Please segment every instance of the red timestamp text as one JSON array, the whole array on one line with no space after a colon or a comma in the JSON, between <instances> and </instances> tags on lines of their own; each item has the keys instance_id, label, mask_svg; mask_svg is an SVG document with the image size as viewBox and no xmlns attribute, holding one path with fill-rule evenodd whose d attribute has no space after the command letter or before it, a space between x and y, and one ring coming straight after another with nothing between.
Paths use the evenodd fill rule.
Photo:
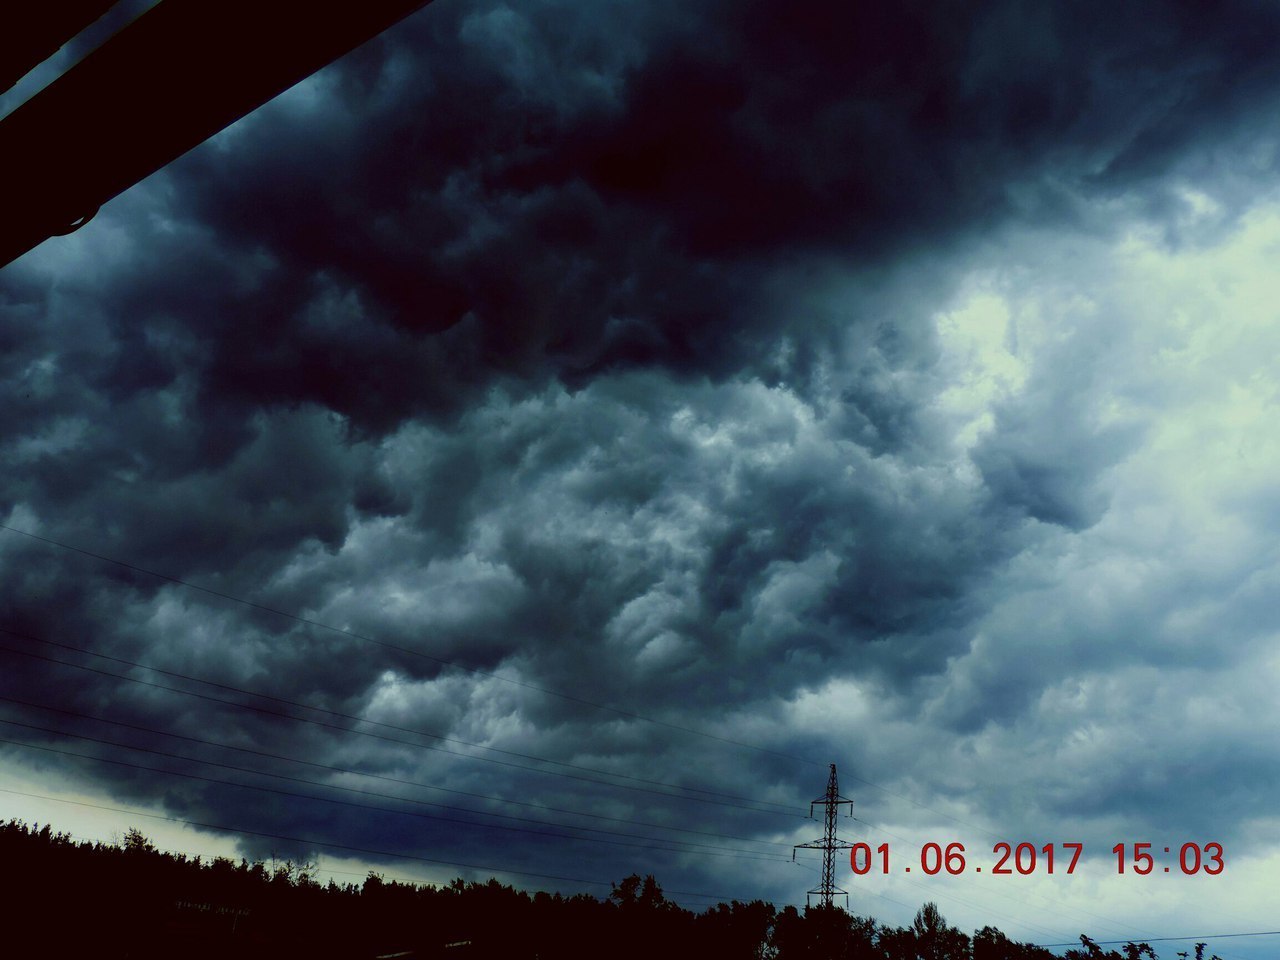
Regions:
<instances>
[{"instance_id":1,"label":"red timestamp text","mask_svg":"<svg viewBox=\"0 0 1280 960\"><path fill-rule=\"evenodd\" d=\"M951 875L986 872L994 875L1074 873L1082 856L1084 844L1075 842L1047 843L1040 846L1027 842L1015 844L1001 841L992 846L992 861L985 863L975 862L962 843L926 843L919 848L918 855L900 869L909 874L917 864L920 871L930 876L945 872ZM1116 844L1112 849L1117 858L1117 873L1124 874L1127 867L1138 874L1179 872L1186 875L1219 875L1225 867L1223 846L1218 842L1198 843L1183 843L1169 866L1158 863L1151 843ZM873 849L867 842L851 844L850 861L854 875L863 876L876 870L887 875L892 870L890 844L883 843ZM1164 854L1174 857L1173 848L1163 847Z\"/></svg>"},{"instance_id":2,"label":"red timestamp text","mask_svg":"<svg viewBox=\"0 0 1280 960\"><path fill-rule=\"evenodd\" d=\"M1193 875L1200 872L1210 875L1220 874L1225 867L1223 846L1219 843L1211 842L1201 845L1189 842L1181 845L1177 857L1177 864L1182 874ZM1125 844L1119 842L1111 848L1117 859L1117 874L1124 874L1127 859L1134 873L1145 875L1158 870L1167 873L1172 872L1169 866L1160 867L1151 853L1152 843L1141 842L1128 845L1131 852L1126 859ZM1163 854L1172 855L1171 847L1163 847Z\"/></svg>"}]
</instances>

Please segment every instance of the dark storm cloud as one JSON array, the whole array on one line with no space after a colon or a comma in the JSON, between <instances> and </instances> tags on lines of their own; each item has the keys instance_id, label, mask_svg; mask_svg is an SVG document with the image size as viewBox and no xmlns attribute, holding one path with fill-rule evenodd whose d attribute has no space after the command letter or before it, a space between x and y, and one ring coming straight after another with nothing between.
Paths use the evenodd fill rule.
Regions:
<instances>
[{"instance_id":1,"label":"dark storm cloud","mask_svg":"<svg viewBox=\"0 0 1280 960\"><path fill-rule=\"evenodd\" d=\"M849 730L800 725L795 702L841 677L858 677L899 717L919 721L928 684L974 645L972 622L998 599L978 588L1029 540L1026 519L1082 532L1108 507L1099 478L1137 438L1104 425L1063 367L1040 371L1022 406L1000 405L967 474L957 468L932 315L955 295L964 247L1002 225L1070 223L1090 198L1123 196L1154 209L1171 197L1166 175L1208 163L1215 143L1258 137L1274 103L1280 16L1262 7L1024 5L773 3L437 3L115 202L84 233L8 269L0 285L4 522L416 652L393 650L0 532L6 628L242 688L598 768L803 805L822 785L823 769L740 751L512 683L441 667L441 659L794 754L850 756L880 772L894 742L851 745ZM11 654L0 687L7 694L199 737L491 795L789 839L777 816L676 803L364 738ZM86 764L107 790L201 819L462 860L549 868L552 856L459 829ZM1041 691L1017 665L975 678L932 718L963 733L1027 705ZM626 873L635 858L560 850L554 861L606 879ZM153 675L10 637L5 643L154 681ZM133 731L131 743L172 750L164 736ZM760 881L789 896L788 878Z\"/></svg>"},{"instance_id":2,"label":"dark storm cloud","mask_svg":"<svg viewBox=\"0 0 1280 960\"><path fill-rule=\"evenodd\" d=\"M182 482L142 485L172 499L149 509L143 548L172 558L203 529L214 553L245 535L255 546L208 584L437 657L491 669L509 662L534 683L736 737L742 716L777 713L796 687L854 667L904 683L914 671L937 669L961 638L947 629L963 606L964 568L981 568L993 550L974 527L980 493L948 483L933 465L914 466L838 441L839 418L822 421L790 391L753 384L685 389L648 374L513 403L496 398L448 432L417 426L384 441L374 473L406 507L394 525L374 515L355 523L337 552L316 533L292 551L235 528L237 514L263 503L264 534L271 534L271 498L239 485L239 456L189 491ZM192 675L363 715L412 717L412 726L627 773L700 784L750 797L781 783L796 793L794 763L745 758L687 736L496 682L442 678L439 663L217 604L147 578L10 545L14 569L26 571L8 620L28 632ZM483 766L473 769L400 747L360 743L236 709L45 665L13 679L28 699L98 710L189 735L254 744L296 757L358 757L361 769L412 770L414 779L580 807L579 785ZM182 810L217 810L223 823L239 815L289 835L293 807L276 812L246 791L234 803L218 788L195 784L165 794ZM361 820L342 829L362 845L381 848L385 823ZM671 802L624 794L611 798L620 815L634 816ZM729 812L728 823L776 831L778 818ZM284 448L306 468L296 435L309 432L295 418L276 427L295 442ZM792 732L779 727L768 739L784 750L802 750ZM900 645L879 655L864 645L893 638ZM141 788L132 774L115 788L130 795ZM212 530L212 508L220 506L227 529ZM118 510L142 513L139 503L114 500ZM286 517L307 516L301 501Z\"/></svg>"},{"instance_id":3,"label":"dark storm cloud","mask_svg":"<svg viewBox=\"0 0 1280 960\"><path fill-rule=\"evenodd\" d=\"M820 252L879 262L1025 211L1038 219L1070 211L1063 192L1115 189L1160 174L1211 135L1224 135L1272 95L1280 24L1254 5L1199 14L1177 5L1145 5L1120 15L1107 6L850 5L812 2L796 4L437 4L322 76L311 94L269 107L170 170L169 196L149 222L129 224L138 249L107 289L95 289L130 326L164 324L175 309L206 350L200 380L206 412L310 400L338 410L359 426L382 430L409 415L464 404L496 372L579 381L597 371L640 363L722 375L756 365L782 324L806 323L757 302L758 284L782 261Z\"/></svg>"}]
</instances>

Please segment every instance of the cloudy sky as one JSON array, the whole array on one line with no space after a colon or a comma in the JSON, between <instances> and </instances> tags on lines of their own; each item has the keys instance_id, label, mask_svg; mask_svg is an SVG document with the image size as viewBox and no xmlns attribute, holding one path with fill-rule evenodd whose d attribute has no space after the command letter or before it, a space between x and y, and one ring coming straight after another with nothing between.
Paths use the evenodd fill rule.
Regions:
<instances>
[{"instance_id":1,"label":"cloudy sky","mask_svg":"<svg viewBox=\"0 0 1280 960\"><path fill-rule=\"evenodd\" d=\"M328 869L441 881L457 875L602 896L627 873L651 873L687 907L730 898L803 903L821 864L790 849L822 832L806 816L834 761L855 813L840 835L892 847L891 875L837 872L854 912L905 924L925 899L966 930L989 923L1038 943L1273 930L1280 772L1277 358L1280 353L1280 8L1254 3L767 3L756 0L439 0L116 199L79 233L47 242L0 272L0 811L98 837L134 824L172 848L312 858ZM990 876L997 841L1086 844L1075 875ZM965 843L971 870L959 878L921 875L924 842ZM1176 856L1183 842L1222 844L1224 873L1182 878ZM1152 842L1156 872L1118 876L1112 846ZM1215 941L1224 958L1273 956L1275 937Z\"/></svg>"}]
</instances>

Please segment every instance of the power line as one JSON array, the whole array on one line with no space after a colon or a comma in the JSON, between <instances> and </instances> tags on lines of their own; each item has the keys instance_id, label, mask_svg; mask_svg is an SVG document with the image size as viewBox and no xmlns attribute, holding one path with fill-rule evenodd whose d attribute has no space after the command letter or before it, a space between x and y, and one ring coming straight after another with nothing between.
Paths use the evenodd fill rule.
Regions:
<instances>
[{"instance_id":1,"label":"power line","mask_svg":"<svg viewBox=\"0 0 1280 960\"><path fill-rule=\"evenodd\" d=\"M377 850L330 842L250 830L132 810L9 789L0 788L0 793L14 795L164 821L194 827L318 847L327 847L372 856L397 858L445 866L476 870L493 874L507 874L599 886L614 886L614 882L539 873L424 857L405 853ZM669 890L663 892L684 896L703 897L728 902L734 898L702 892Z\"/></svg>"},{"instance_id":2,"label":"power line","mask_svg":"<svg viewBox=\"0 0 1280 960\"><path fill-rule=\"evenodd\" d=\"M544 770L494 758L470 755L444 749L440 747L386 736L368 731L356 730L312 718L299 717L251 704L246 704L114 673L96 668L6 646L0 644L0 650L113 678L233 707L375 739L431 751L441 752L449 756L495 764L553 777L558 777L607 787L656 795L673 799L735 807L755 813L776 813L756 807L696 796L682 796L654 789L621 783L612 783L560 772ZM243 691L247 695L256 696L248 691Z\"/></svg>"},{"instance_id":3,"label":"power line","mask_svg":"<svg viewBox=\"0 0 1280 960\"><path fill-rule=\"evenodd\" d=\"M145 733L163 736L225 750L235 751L253 756L307 766L335 773L366 778L498 803L521 806L540 811L559 813L611 822L709 837L781 847L787 847L784 843L699 830L563 808L443 787L433 784L351 769L204 739L154 728L4 696L0 696L0 701L12 703L100 723L105 723ZM430 804L448 809L468 810L443 804ZM505 817L509 815L484 812L486 816ZM335 789L355 789L325 784ZM575 826L571 828L590 830L595 828Z\"/></svg>"},{"instance_id":4,"label":"power line","mask_svg":"<svg viewBox=\"0 0 1280 960\"><path fill-rule=\"evenodd\" d=\"M0 522L1 529L53 546L112 564L184 587L310 626L340 634L358 640L481 676L522 687L567 701L610 712L620 716L665 727L688 734L798 762L826 766L814 760L709 733L606 705L530 683L471 667L339 627L195 584L191 582L8 525Z\"/></svg>"},{"instance_id":5,"label":"power line","mask_svg":"<svg viewBox=\"0 0 1280 960\"><path fill-rule=\"evenodd\" d=\"M316 712L355 723L361 723L536 762L549 764L653 786L705 794L713 798L771 805L789 811L786 805L695 787L638 777L481 744L420 729L401 726L315 706L270 694L261 693L234 686L156 667L135 661L100 653L89 649L16 631L0 626L0 632L18 638L83 654L123 665L151 671L158 674Z\"/></svg>"},{"instance_id":6,"label":"power line","mask_svg":"<svg viewBox=\"0 0 1280 960\"><path fill-rule=\"evenodd\" d=\"M624 832L557 823L451 806L418 799L385 794L249 768L186 756L120 742L0 718L0 722L33 730L182 761L329 789L417 805L435 807L451 811L568 829L602 833L613 836L628 837L716 850L724 849L710 844L667 838L650 838ZM144 767L124 761L75 753L56 748L16 740L0 740L14 745L93 760L112 763L165 774L189 777L232 786L243 786L250 789L270 789L158 768ZM422 814L424 817L499 829L522 829ZM411 813L373 805L349 803L351 805L397 813ZM301 794L286 794L325 802L346 803L341 801ZM743 853L762 853L766 851L735 851ZM675 852L691 852L683 849Z\"/></svg>"},{"instance_id":7,"label":"power line","mask_svg":"<svg viewBox=\"0 0 1280 960\"><path fill-rule=\"evenodd\" d=\"M535 830L501 824L486 823L331 798L322 797L258 785L241 783L192 773L147 766L113 758L102 757L0 737L0 743L6 743L24 748L111 764L154 773L302 799L480 828L510 831L529 835L637 848L660 852L683 853L767 862L787 862L781 858L758 856L748 851L728 851L705 844L644 837L660 843L680 843L711 849L715 852L683 848L661 847L646 843L638 843ZM0 722L62 735L165 757L223 767L248 773L273 777L278 775L219 764L103 740L55 731L7 720ZM330 789L347 789L295 778L280 778ZM406 798L386 797L397 801L410 803L419 802ZM634 836L616 833L621 836Z\"/></svg>"},{"instance_id":8,"label":"power line","mask_svg":"<svg viewBox=\"0 0 1280 960\"><path fill-rule=\"evenodd\" d=\"M1148 937L1132 938L1124 940L1091 940L1094 944L1103 945L1111 945L1132 943L1184 941L1193 942L1200 941L1208 943L1212 940L1260 936L1275 936L1280 935L1280 930L1274 931L1248 932L1178 937ZM1081 945L1078 940L1066 943L1035 944L1031 946L1046 947L1077 947Z\"/></svg>"}]
</instances>

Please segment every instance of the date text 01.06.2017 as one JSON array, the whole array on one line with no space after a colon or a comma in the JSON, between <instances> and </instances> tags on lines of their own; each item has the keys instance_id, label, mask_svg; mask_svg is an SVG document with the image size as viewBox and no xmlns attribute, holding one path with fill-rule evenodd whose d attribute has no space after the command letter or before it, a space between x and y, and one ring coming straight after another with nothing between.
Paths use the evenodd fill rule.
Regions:
<instances>
[{"instance_id":1,"label":"date text 01.06.2017","mask_svg":"<svg viewBox=\"0 0 1280 960\"><path fill-rule=\"evenodd\" d=\"M1040 847L1028 842L1018 843L998 842L992 848L993 862L987 870L967 859L965 846L960 843L941 844L930 842L919 848L918 868L928 876L943 873L958 875L968 871L1001 875L1029 875L1036 872L1073 874L1083 853L1083 843L1047 843ZM1143 842L1130 844L1118 843L1111 850L1116 855L1117 874L1125 874L1126 868L1138 874L1179 872L1186 875L1219 875L1225 867L1223 847L1217 842L1181 844L1172 866L1158 864L1151 852L1154 844ZM851 866L855 875L862 876L877 870L886 875L891 871L890 845L884 842L874 849L868 844L861 842L851 846ZM1164 854L1173 857L1173 847L1162 847ZM912 865L902 867L903 872L912 873ZM1061 848L1061 855L1056 855L1057 848Z\"/></svg>"}]
</instances>

